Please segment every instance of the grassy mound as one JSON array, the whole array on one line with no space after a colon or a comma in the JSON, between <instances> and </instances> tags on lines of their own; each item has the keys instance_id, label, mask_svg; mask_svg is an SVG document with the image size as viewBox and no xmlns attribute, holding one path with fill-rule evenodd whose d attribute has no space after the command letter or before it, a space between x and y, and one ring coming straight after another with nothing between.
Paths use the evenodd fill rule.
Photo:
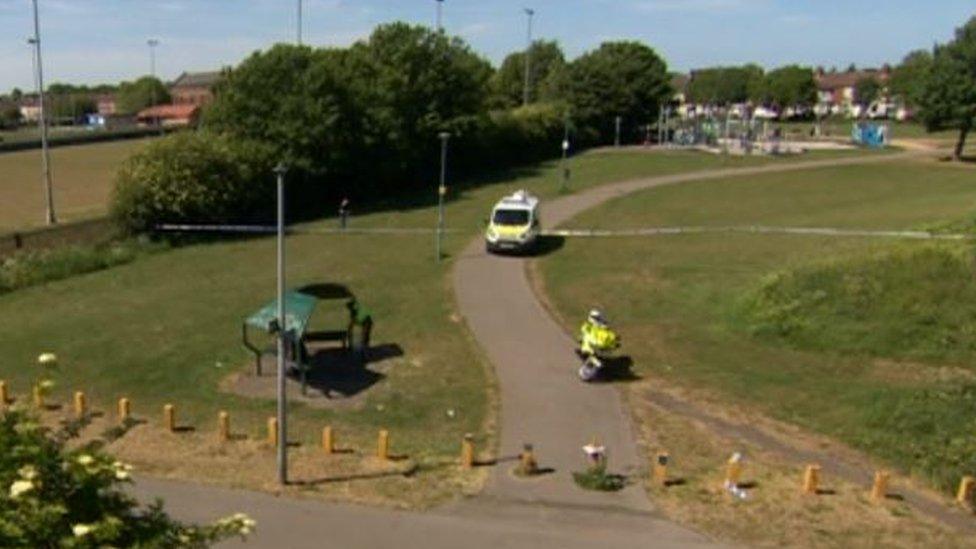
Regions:
<instances>
[{"instance_id":1,"label":"grassy mound","mask_svg":"<svg viewBox=\"0 0 976 549\"><path fill-rule=\"evenodd\" d=\"M971 305L976 299L976 274L971 255L958 249L930 246L832 261L775 273L765 278L758 289L748 296L745 307L746 323L752 333L763 338L776 339L802 349L905 359L950 361L957 362L969 359L976 348L976 312Z\"/></svg>"}]
</instances>

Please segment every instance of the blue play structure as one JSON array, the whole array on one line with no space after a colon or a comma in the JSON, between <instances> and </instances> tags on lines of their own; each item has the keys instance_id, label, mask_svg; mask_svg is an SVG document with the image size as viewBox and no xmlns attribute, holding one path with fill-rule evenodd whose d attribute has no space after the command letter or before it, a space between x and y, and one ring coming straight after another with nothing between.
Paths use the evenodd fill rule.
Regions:
<instances>
[{"instance_id":1,"label":"blue play structure","mask_svg":"<svg viewBox=\"0 0 976 549\"><path fill-rule=\"evenodd\" d=\"M852 138L855 144L872 148L882 148L887 146L888 142L888 128L886 124L875 124L863 122L859 122L854 124L852 131Z\"/></svg>"}]
</instances>

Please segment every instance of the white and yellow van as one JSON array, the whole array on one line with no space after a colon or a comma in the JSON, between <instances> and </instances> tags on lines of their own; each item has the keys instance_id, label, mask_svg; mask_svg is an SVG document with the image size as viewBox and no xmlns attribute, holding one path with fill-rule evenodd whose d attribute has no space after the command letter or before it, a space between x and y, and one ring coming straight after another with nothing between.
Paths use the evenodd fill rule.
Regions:
<instances>
[{"instance_id":1,"label":"white and yellow van","mask_svg":"<svg viewBox=\"0 0 976 549\"><path fill-rule=\"evenodd\" d=\"M485 234L487 252L501 252L506 251L519 252L531 250L536 243L540 233L541 227L539 215L539 200L523 189L501 199L493 208Z\"/></svg>"}]
</instances>

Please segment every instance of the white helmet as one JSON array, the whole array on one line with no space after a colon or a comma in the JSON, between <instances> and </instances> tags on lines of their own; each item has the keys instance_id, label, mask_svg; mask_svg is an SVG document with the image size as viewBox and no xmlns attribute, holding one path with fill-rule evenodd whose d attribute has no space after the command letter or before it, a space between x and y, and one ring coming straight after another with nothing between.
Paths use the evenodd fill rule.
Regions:
<instances>
[{"instance_id":1,"label":"white helmet","mask_svg":"<svg viewBox=\"0 0 976 549\"><path fill-rule=\"evenodd\" d=\"M606 326L607 322L601 311L596 309L592 309L589 313L588 317L589 321L601 326Z\"/></svg>"}]
</instances>

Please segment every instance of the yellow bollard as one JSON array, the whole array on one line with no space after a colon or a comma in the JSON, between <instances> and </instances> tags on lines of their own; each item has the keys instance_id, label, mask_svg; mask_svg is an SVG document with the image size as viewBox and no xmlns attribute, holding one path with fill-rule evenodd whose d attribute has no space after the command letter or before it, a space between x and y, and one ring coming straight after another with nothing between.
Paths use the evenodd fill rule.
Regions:
<instances>
[{"instance_id":1,"label":"yellow bollard","mask_svg":"<svg viewBox=\"0 0 976 549\"><path fill-rule=\"evenodd\" d=\"M471 469L474 465L474 449L473 434L468 433L463 436L461 451L461 466L466 469Z\"/></svg>"},{"instance_id":2,"label":"yellow bollard","mask_svg":"<svg viewBox=\"0 0 976 549\"><path fill-rule=\"evenodd\" d=\"M870 499L871 497L872 502L877 503L883 502L887 496L887 491L890 474L886 471L876 471L873 484Z\"/></svg>"},{"instance_id":3,"label":"yellow bollard","mask_svg":"<svg viewBox=\"0 0 976 549\"><path fill-rule=\"evenodd\" d=\"M331 426L325 426L322 431L322 446L323 452L327 455L332 455L334 452L334 440L333 431Z\"/></svg>"},{"instance_id":4,"label":"yellow bollard","mask_svg":"<svg viewBox=\"0 0 976 549\"><path fill-rule=\"evenodd\" d=\"M973 496L976 489L976 477L970 476L964 476L961 480L957 494L957 502L963 505L969 506L972 505Z\"/></svg>"},{"instance_id":5,"label":"yellow bollard","mask_svg":"<svg viewBox=\"0 0 976 549\"><path fill-rule=\"evenodd\" d=\"M220 411L218 416L219 432L219 442L226 442L230 440L230 420L228 412L224 411Z\"/></svg>"},{"instance_id":6,"label":"yellow bollard","mask_svg":"<svg viewBox=\"0 0 976 549\"><path fill-rule=\"evenodd\" d=\"M0 408L4 407L10 402L9 397L7 385L5 381L0 381Z\"/></svg>"},{"instance_id":7,"label":"yellow bollard","mask_svg":"<svg viewBox=\"0 0 976 549\"><path fill-rule=\"evenodd\" d=\"M39 409L43 409L45 407L45 403L43 394L41 388L39 384L35 384L33 387L33 398L34 406Z\"/></svg>"},{"instance_id":8,"label":"yellow bollard","mask_svg":"<svg viewBox=\"0 0 976 549\"><path fill-rule=\"evenodd\" d=\"M802 490L803 494L817 494L819 484L820 472L820 465L808 465L804 472Z\"/></svg>"},{"instance_id":9,"label":"yellow bollard","mask_svg":"<svg viewBox=\"0 0 976 549\"><path fill-rule=\"evenodd\" d=\"M534 453L533 445L527 443L523 445L523 450L519 456L520 462L518 472L524 476L530 476L538 473L538 465Z\"/></svg>"},{"instance_id":10,"label":"yellow bollard","mask_svg":"<svg viewBox=\"0 0 976 549\"><path fill-rule=\"evenodd\" d=\"M174 405L170 404L166 404L163 409L164 421L164 425L167 431L171 432L175 432L176 424L175 413L175 409Z\"/></svg>"},{"instance_id":11,"label":"yellow bollard","mask_svg":"<svg viewBox=\"0 0 976 549\"><path fill-rule=\"evenodd\" d=\"M381 429L378 434L377 453L377 457L382 460L385 460L389 459L389 432L385 429Z\"/></svg>"},{"instance_id":12,"label":"yellow bollard","mask_svg":"<svg viewBox=\"0 0 976 549\"><path fill-rule=\"evenodd\" d=\"M742 458L741 454L737 452L732 455L727 462L725 479L724 484L724 488L734 487L739 485L741 479L742 469Z\"/></svg>"},{"instance_id":13,"label":"yellow bollard","mask_svg":"<svg viewBox=\"0 0 976 549\"><path fill-rule=\"evenodd\" d=\"M75 415L77 419L81 419L85 417L86 413L86 398L84 392L78 391L74 395L74 409Z\"/></svg>"},{"instance_id":14,"label":"yellow bollard","mask_svg":"<svg viewBox=\"0 0 976 549\"><path fill-rule=\"evenodd\" d=\"M274 417L270 417L267 421L267 438L268 444L273 447L277 447L279 439L278 436L278 420Z\"/></svg>"},{"instance_id":15,"label":"yellow bollard","mask_svg":"<svg viewBox=\"0 0 976 549\"><path fill-rule=\"evenodd\" d=\"M131 411L130 402L128 398L120 398L118 402L118 419L120 424L124 424L130 419Z\"/></svg>"},{"instance_id":16,"label":"yellow bollard","mask_svg":"<svg viewBox=\"0 0 976 549\"><path fill-rule=\"evenodd\" d=\"M659 452L655 459L653 467L653 478L655 483L662 486L666 486L668 481L667 470L670 459L668 452Z\"/></svg>"}]
</instances>

